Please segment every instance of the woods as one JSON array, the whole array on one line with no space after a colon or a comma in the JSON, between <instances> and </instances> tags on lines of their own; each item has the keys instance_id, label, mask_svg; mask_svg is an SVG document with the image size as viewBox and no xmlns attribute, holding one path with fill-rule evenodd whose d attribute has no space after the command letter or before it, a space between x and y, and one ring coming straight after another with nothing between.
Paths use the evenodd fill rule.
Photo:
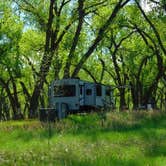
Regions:
<instances>
[{"instance_id":1,"label":"woods","mask_svg":"<svg viewBox=\"0 0 166 166\"><path fill-rule=\"evenodd\" d=\"M150 8L148 11L144 6L144 1L116 0L112 1L108 0L52 0L48 1L44 0L8 0L4 2L0 2L0 69L1 73L0 78L0 120L31 118L37 117L39 108L47 106L47 95L49 82L56 79L79 77L84 80L115 86L114 98L115 96L116 106L115 110L137 110L146 109L150 103L154 109L166 111L166 13L166 1L154 1L149 0L148 4Z\"/></svg>"}]
</instances>

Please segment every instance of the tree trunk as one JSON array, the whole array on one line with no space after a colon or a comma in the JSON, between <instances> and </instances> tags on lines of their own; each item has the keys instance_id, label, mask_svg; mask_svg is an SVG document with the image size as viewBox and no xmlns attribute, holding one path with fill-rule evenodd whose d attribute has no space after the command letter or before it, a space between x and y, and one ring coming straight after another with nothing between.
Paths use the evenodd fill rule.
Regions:
<instances>
[{"instance_id":1,"label":"tree trunk","mask_svg":"<svg viewBox=\"0 0 166 166\"><path fill-rule=\"evenodd\" d=\"M77 65L74 70L71 77L76 77L81 69L83 65L87 60L96 48L100 42L103 38L103 36L108 27L111 25L114 19L117 15L121 8L125 6L124 5L128 2L130 1L128 0L127 0L123 3L122 4L122 0L120 0L116 5L113 10L110 16L103 26L99 29L98 33L94 41L87 51L82 57Z\"/></svg>"},{"instance_id":2,"label":"tree trunk","mask_svg":"<svg viewBox=\"0 0 166 166\"><path fill-rule=\"evenodd\" d=\"M40 67L39 76L35 84L33 92L31 97L30 102L29 118L34 118L35 116L36 118L39 101L38 102L40 95L41 91L43 88L44 82L46 81L46 77L48 74L52 61L54 55L58 47L64 36L72 24L75 20L72 21L67 24L62 32L58 36L60 22L59 21L60 14L62 10L62 9L69 1L64 2L63 0L58 11L57 1L53 0L50 0L49 15L47 26L45 44L45 49L44 53ZM55 17L56 14L56 26L57 27L53 28L53 20Z\"/></svg>"},{"instance_id":3,"label":"tree trunk","mask_svg":"<svg viewBox=\"0 0 166 166\"><path fill-rule=\"evenodd\" d=\"M84 19L84 15L85 15L83 7L84 7L84 0L79 0L78 3L79 3L78 10L79 15L79 19L76 32L75 33L75 37L74 35L73 41L68 57L65 68L64 69L64 78L69 78L70 76L70 68L73 56L74 56L75 50L79 40L79 36L80 36Z\"/></svg>"},{"instance_id":4,"label":"tree trunk","mask_svg":"<svg viewBox=\"0 0 166 166\"><path fill-rule=\"evenodd\" d=\"M122 111L126 108L127 104L126 106L125 95L125 90L126 89L122 88L120 90L119 88L120 94L120 110Z\"/></svg>"},{"instance_id":5,"label":"tree trunk","mask_svg":"<svg viewBox=\"0 0 166 166\"><path fill-rule=\"evenodd\" d=\"M21 106L18 98L18 94L17 89L16 82L11 74L10 73L11 80L13 87L13 93L14 103L16 112L17 113L13 115L13 119L23 119L23 114L21 112Z\"/></svg>"},{"instance_id":6,"label":"tree trunk","mask_svg":"<svg viewBox=\"0 0 166 166\"><path fill-rule=\"evenodd\" d=\"M1 78L0 77L0 82L4 88L6 92L10 102L12 108L13 114L13 118L17 116L17 106L16 106L14 97L13 97L8 84L10 83L8 81L7 83Z\"/></svg>"}]
</instances>

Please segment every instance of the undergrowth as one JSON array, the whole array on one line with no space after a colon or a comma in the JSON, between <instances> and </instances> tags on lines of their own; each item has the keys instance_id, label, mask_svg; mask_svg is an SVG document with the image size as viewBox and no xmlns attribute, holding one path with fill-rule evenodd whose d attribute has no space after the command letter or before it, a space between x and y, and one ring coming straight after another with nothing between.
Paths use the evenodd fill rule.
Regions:
<instances>
[{"instance_id":1,"label":"undergrowth","mask_svg":"<svg viewBox=\"0 0 166 166\"><path fill-rule=\"evenodd\" d=\"M166 114L161 112L149 112L143 111L141 112L110 112L103 116L95 113L87 115L71 115L66 119L52 123L42 123L37 120L18 121L0 122L0 165L19 165L30 165L34 166L41 165L77 166L96 166L123 165L140 166L144 165L161 166L166 166Z\"/></svg>"}]
</instances>

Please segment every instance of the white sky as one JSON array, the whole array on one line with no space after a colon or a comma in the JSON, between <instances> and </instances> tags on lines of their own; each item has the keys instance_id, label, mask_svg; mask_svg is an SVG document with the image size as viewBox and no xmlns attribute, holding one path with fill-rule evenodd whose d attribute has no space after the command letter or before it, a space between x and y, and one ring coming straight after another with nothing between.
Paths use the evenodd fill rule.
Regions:
<instances>
[{"instance_id":1,"label":"white sky","mask_svg":"<svg viewBox=\"0 0 166 166\"><path fill-rule=\"evenodd\" d=\"M154 3L150 3L149 5L149 0L141 0L140 5L141 3L142 8L147 12L151 11L151 9L156 5Z\"/></svg>"}]
</instances>

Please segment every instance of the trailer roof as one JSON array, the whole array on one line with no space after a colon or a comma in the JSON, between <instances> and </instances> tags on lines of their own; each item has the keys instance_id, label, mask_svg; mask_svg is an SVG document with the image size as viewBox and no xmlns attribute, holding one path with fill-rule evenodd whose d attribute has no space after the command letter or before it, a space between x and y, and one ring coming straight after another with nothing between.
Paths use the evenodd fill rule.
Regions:
<instances>
[{"instance_id":1,"label":"trailer roof","mask_svg":"<svg viewBox=\"0 0 166 166\"><path fill-rule=\"evenodd\" d=\"M73 80L77 81L75 80L79 81L77 80L81 81L92 84L96 84L106 86L112 88L114 87L112 85L108 85L96 82L86 81L88 80L83 80L79 78L66 78L64 79L54 80L54 82L59 81L65 81L69 80Z\"/></svg>"}]
</instances>

